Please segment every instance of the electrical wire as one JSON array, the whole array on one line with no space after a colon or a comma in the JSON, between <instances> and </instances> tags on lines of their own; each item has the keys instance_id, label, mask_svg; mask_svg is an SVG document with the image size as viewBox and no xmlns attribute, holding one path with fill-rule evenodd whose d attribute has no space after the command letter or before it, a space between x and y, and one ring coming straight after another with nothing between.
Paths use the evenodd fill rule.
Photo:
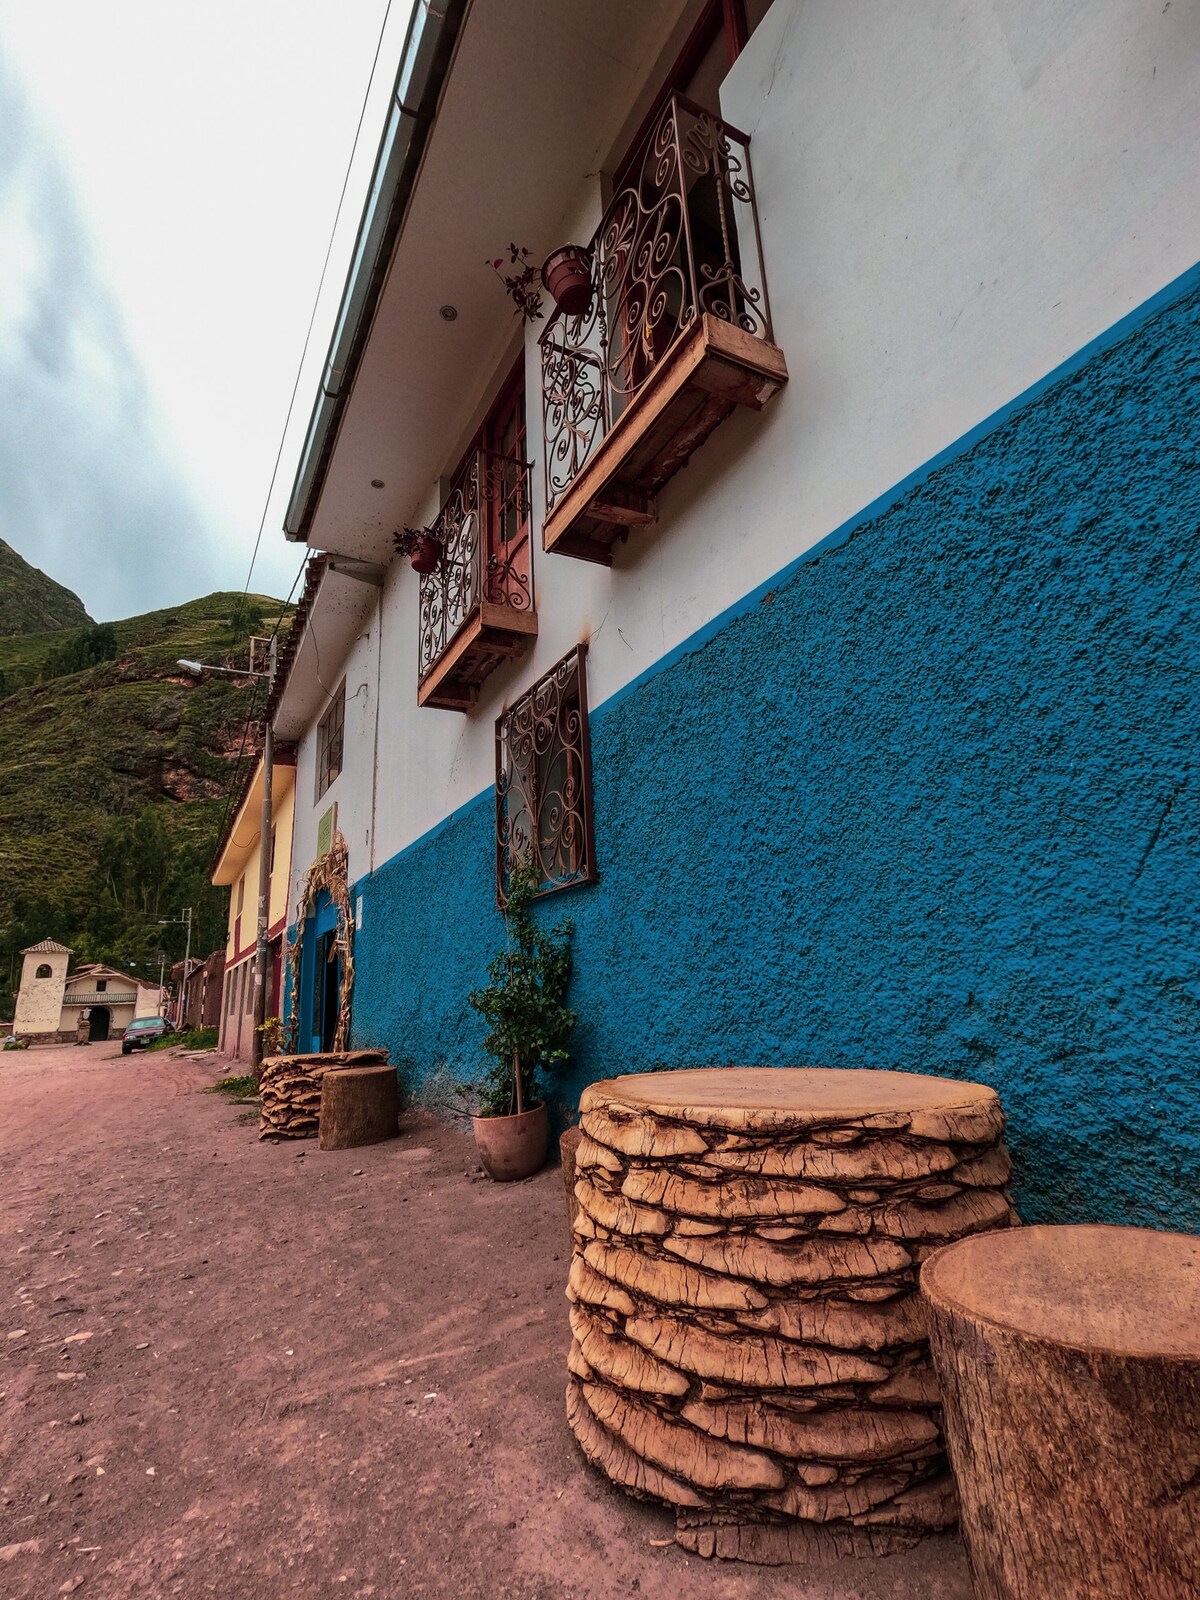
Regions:
<instances>
[{"instance_id":1,"label":"electrical wire","mask_svg":"<svg viewBox=\"0 0 1200 1600\"><path fill-rule=\"evenodd\" d=\"M353 140L325 253L319 280L293 384L241 598L243 604L247 599L288 433L316 319L369 100L392 7L393 0L387 0L357 121ZM217 840L223 837L235 796L239 791L242 764L253 719L258 686L256 679L242 733L242 739L229 786ZM307 562L306 554L270 635L270 639L274 640Z\"/></svg>"},{"instance_id":2,"label":"electrical wire","mask_svg":"<svg viewBox=\"0 0 1200 1600\"><path fill-rule=\"evenodd\" d=\"M242 595L243 603L247 597L269 510L316 318L355 158L393 1L387 0L357 122L353 141L326 250L316 293L292 389Z\"/></svg>"}]
</instances>

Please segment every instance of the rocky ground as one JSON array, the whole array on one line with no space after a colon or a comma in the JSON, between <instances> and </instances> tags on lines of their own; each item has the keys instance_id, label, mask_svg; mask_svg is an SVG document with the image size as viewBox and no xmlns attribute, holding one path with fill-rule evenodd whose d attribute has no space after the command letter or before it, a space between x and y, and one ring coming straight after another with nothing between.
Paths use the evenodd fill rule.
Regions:
<instances>
[{"instance_id":1,"label":"rocky ground","mask_svg":"<svg viewBox=\"0 0 1200 1600\"><path fill-rule=\"evenodd\" d=\"M191 1596L487 1596L491 1600L597 1600L629 1595L697 1600L970 1600L960 1546L944 1537L902 1556L801 1571L705 1562L673 1546L667 1511L628 1500L585 1464L565 1425L568 1243L560 1174L552 1168L525 1185L495 1186L479 1176L470 1140L426 1117L406 1117L401 1139L360 1151L320 1153L313 1143L262 1146L238 1109L205 1090L221 1067L164 1053L121 1058L115 1045L36 1050L0 1057L0 1586L5 1599Z\"/></svg>"}]
</instances>

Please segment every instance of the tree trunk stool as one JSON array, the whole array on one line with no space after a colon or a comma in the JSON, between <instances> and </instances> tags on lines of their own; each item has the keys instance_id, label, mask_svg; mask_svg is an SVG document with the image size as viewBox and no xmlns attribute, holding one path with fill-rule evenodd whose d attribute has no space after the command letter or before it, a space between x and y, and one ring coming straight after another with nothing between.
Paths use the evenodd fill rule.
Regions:
<instances>
[{"instance_id":1,"label":"tree trunk stool","mask_svg":"<svg viewBox=\"0 0 1200 1600\"><path fill-rule=\"evenodd\" d=\"M355 1051L281 1055L264 1058L260 1075L261 1113L259 1127L259 1139L282 1138L312 1138L318 1134L321 1099L321 1079L325 1069L383 1065L388 1059L386 1050L361 1050Z\"/></svg>"},{"instance_id":2,"label":"tree trunk stool","mask_svg":"<svg viewBox=\"0 0 1200 1600\"><path fill-rule=\"evenodd\" d=\"M1112 1226L1036 1227L1011 1234L964 1240L937 1253L921 1271L933 1351L945 1398L947 1438L962 1500L963 1533L977 1600L1196 1600L1200 1595L1200 1238Z\"/></svg>"},{"instance_id":3,"label":"tree trunk stool","mask_svg":"<svg viewBox=\"0 0 1200 1600\"><path fill-rule=\"evenodd\" d=\"M384 1064L348 1067L330 1066L321 1070L318 1146L323 1150L355 1148L397 1137L400 1106L398 1078L394 1066Z\"/></svg>"},{"instance_id":4,"label":"tree trunk stool","mask_svg":"<svg viewBox=\"0 0 1200 1600\"><path fill-rule=\"evenodd\" d=\"M571 1274L568 1421L587 1458L629 1492L676 1507L678 1543L697 1553L773 1563L891 1552L955 1521L957 1511L940 1429L939 1401L917 1288L918 1262L947 1239L1017 1222L1005 1188L1010 1171L998 1098L984 1086L904 1073L813 1069L719 1068L632 1075L593 1084L582 1095Z\"/></svg>"}]
</instances>

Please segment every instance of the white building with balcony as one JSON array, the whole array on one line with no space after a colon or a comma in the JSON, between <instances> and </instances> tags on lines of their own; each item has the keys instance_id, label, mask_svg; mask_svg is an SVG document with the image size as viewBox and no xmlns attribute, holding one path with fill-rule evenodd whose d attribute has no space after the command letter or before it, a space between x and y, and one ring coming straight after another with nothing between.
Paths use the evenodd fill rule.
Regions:
<instances>
[{"instance_id":1,"label":"white building with balcony","mask_svg":"<svg viewBox=\"0 0 1200 1600\"><path fill-rule=\"evenodd\" d=\"M1200 525L1200 11L1128 0L930 0L918 7L854 0L449 0L415 6L350 274L287 510L286 535L319 555L271 702L277 738L297 744L290 920L300 941L299 1049L330 1042L339 1005L337 910L325 895L296 915L304 875L340 834L356 928L351 1043L387 1046L413 1073L478 1071L483 1027L465 1001L504 935L498 904L515 854L537 862L549 917L575 920L573 1067L545 1088L567 1113L587 1080L639 1068L736 1062L913 1068L994 1083L1009 1113L1023 1215L1196 1227L1200 1117L1194 1093L1197 803L1197 588L1184 577ZM491 269L525 249L537 261L575 244L576 300L526 322Z\"/></svg>"},{"instance_id":2,"label":"white building with balcony","mask_svg":"<svg viewBox=\"0 0 1200 1600\"><path fill-rule=\"evenodd\" d=\"M71 949L51 940L43 940L23 951L21 983L16 999L13 1033L36 1042L76 1040L81 1014L87 1022L89 1043L118 1038L134 1018L156 1016L161 1013L162 991L158 983L148 984L103 963L86 963L68 973Z\"/></svg>"}]
</instances>

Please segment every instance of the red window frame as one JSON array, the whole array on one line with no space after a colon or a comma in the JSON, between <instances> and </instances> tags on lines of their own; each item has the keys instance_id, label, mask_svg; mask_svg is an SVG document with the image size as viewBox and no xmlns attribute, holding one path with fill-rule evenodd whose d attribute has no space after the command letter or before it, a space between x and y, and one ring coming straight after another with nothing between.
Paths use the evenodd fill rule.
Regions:
<instances>
[{"instance_id":1,"label":"red window frame","mask_svg":"<svg viewBox=\"0 0 1200 1600\"><path fill-rule=\"evenodd\" d=\"M497 491L486 495L484 571L489 578L496 573L495 593L490 582L485 583L484 598L495 604L506 604L511 573L522 575L526 594L531 594L531 509L525 472L506 475L492 487ZM484 419L455 470L452 481L456 482L468 466L473 455L481 449L522 463L526 460L527 426L525 355L522 349L489 405ZM515 514L513 526L505 528L510 509Z\"/></svg>"}]
</instances>

